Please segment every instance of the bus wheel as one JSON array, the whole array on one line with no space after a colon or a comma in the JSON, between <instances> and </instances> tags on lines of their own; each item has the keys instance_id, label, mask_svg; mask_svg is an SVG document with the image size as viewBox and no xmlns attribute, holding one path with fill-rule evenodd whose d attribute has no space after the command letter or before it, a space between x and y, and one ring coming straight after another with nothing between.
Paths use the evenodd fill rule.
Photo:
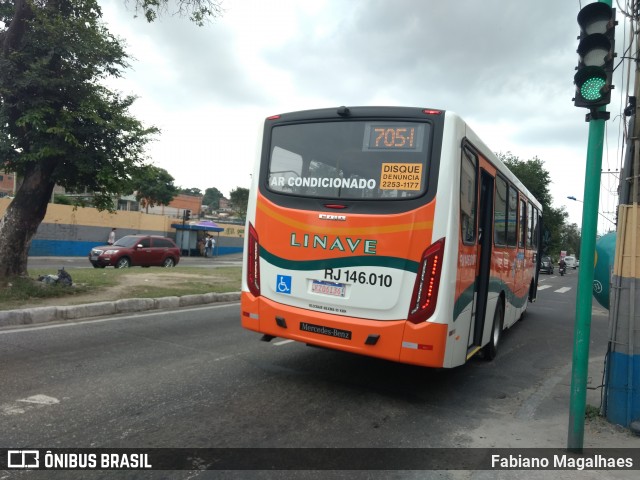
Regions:
<instances>
[{"instance_id":1,"label":"bus wheel","mask_svg":"<svg viewBox=\"0 0 640 480\"><path fill-rule=\"evenodd\" d=\"M484 359L491 362L496 356L499 343L502 334L503 322L503 308L502 301L499 299L495 310L490 341L482 350Z\"/></svg>"},{"instance_id":2,"label":"bus wheel","mask_svg":"<svg viewBox=\"0 0 640 480\"><path fill-rule=\"evenodd\" d=\"M535 289L535 285L533 280L532 279L530 286L528 299L529 303L533 303L535 300L535 293L536 293Z\"/></svg>"}]
</instances>

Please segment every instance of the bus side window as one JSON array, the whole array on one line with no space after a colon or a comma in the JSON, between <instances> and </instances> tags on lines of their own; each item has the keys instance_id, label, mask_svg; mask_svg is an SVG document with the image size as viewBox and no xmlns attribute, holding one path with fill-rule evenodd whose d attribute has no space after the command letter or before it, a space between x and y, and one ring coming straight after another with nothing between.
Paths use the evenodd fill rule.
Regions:
<instances>
[{"instance_id":1,"label":"bus side window","mask_svg":"<svg viewBox=\"0 0 640 480\"><path fill-rule=\"evenodd\" d=\"M510 247L516 247L517 239L517 219L518 197L518 192L514 187L510 185L509 187L509 191L507 215L507 245Z\"/></svg>"},{"instance_id":2,"label":"bus side window","mask_svg":"<svg viewBox=\"0 0 640 480\"><path fill-rule=\"evenodd\" d=\"M533 207L533 226L532 230L533 234L532 244L532 248L537 251L539 246L539 236L540 214L539 210L535 207Z\"/></svg>"},{"instance_id":3,"label":"bus side window","mask_svg":"<svg viewBox=\"0 0 640 480\"><path fill-rule=\"evenodd\" d=\"M500 246L507 246L506 238L507 209L508 205L507 196L507 183L502 177L496 176L496 197L494 203L494 244Z\"/></svg>"},{"instance_id":4,"label":"bus side window","mask_svg":"<svg viewBox=\"0 0 640 480\"><path fill-rule=\"evenodd\" d=\"M519 234L518 247L523 248L525 247L526 229L527 222L526 215L526 203L523 199L520 202L520 207L519 230Z\"/></svg>"},{"instance_id":5,"label":"bus side window","mask_svg":"<svg viewBox=\"0 0 640 480\"><path fill-rule=\"evenodd\" d=\"M476 239L476 210L477 194L476 190L477 180L476 157L468 150L464 148L464 154L462 159L460 179L460 207L461 237L464 244L474 244Z\"/></svg>"},{"instance_id":6,"label":"bus side window","mask_svg":"<svg viewBox=\"0 0 640 480\"><path fill-rule=\"evenodd\" d=\"M533 207L531 203L527 203L528 227L527 229L526 246L527 249L532 249L533 247L534 220L533 211Z\"/></svg>"}]
</instances>

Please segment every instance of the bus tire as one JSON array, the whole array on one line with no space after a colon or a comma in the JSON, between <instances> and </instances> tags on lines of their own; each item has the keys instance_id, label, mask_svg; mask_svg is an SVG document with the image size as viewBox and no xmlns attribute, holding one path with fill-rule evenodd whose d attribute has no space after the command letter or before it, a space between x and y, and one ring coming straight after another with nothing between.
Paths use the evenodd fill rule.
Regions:
<instances>
[{"instance_id":1,"label":"bus tire","mask_svg":"<svg viewBox=\"0 0 640 480\"><path fill-rule=\"evenodd\" d=\"M529 303L533 303L535 300L536 291L535 286L534 280L532 280L530 284L530 287L528 297L528 301Z\"/></svg>"},{"instance_id":2,"label":"bus tire","mask_svg":"<svg viewBox=\"0 0 640 480\"><path fill-rule=\"evenodd\" d=\"M482 350L484 360L491 361L496 357L499 344L502 334L504 315L504 308L501 299L499 299L495 310L492 327L490 340L488 344L484 346Z\"/></svg>"}]
</instances>

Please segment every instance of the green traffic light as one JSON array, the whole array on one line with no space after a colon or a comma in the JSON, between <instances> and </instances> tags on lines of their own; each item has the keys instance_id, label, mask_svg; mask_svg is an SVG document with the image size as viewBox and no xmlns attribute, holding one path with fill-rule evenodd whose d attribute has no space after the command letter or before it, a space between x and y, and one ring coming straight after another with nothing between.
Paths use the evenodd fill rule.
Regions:
<instances>
[{"instance_id":1,"label":"green traffic light","mask_svg":"<svg viewBox=\"0 0 640 480\"><path fill-rule=\"evenodd\" d=\"M582 84L580 88L580 92L583 98L588 101L596 101L602 98L602 94L601 89L606 85L606 80L600 77L591 77Z\"/></svg>"}]
</instances>

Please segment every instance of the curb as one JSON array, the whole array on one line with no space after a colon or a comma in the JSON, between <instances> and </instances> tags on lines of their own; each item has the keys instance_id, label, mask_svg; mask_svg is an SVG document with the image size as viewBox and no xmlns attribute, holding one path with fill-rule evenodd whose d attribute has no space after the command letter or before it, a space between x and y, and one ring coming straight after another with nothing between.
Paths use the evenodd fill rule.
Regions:
<instances>
[{"instance_id":1,"label":"curb","mask_svg":"<svg viewBox=\"0 0 640 480\"><path fill-rule=\"evenodd\" d=\"M214 303L238 301L240 297L240 292L231 292L229 293L212 293L156 298L145 298L123 299L111 302L104 302L66 306L59 306L37 307L28 309L0 311L0 327L38 324L56 321L76 320L80 319L125 313L129 313L153 310L173 309L183 307L202 305Z\"/></svg>"}]
</instances>

